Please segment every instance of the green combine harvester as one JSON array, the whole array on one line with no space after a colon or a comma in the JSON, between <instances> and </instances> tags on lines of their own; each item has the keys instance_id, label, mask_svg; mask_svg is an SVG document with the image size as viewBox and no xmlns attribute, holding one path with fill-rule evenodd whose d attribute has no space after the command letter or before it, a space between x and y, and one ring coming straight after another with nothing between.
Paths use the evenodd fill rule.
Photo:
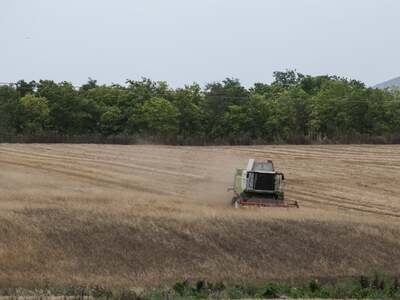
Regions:
<instances>
[{"instance_id":1,"label":"green combine harvester","mask_svg":"<svg viewBox=\"0 0 400 300\"><path fill-rule=\"evenodd\" d=\"M274 167L273 162L269 160L264 162L255 161L254 159L250 159L246 169L237 169L235 173L233 190L235 194L232 200L232 204L236 207L243 206L270 207L299 207L298 202L286 200L284 196L284 174L275 170Z\"/></svg>"}]
</instances>

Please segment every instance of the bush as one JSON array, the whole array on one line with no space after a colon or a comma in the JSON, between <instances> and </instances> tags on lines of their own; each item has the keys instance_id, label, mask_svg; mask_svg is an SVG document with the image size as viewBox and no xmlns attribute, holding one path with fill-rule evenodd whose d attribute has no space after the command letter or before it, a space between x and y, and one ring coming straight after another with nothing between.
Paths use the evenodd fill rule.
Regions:
<instances>
[{"instance_id":1,"label":"bush","mask_svg":"<svg viewBox=\"0 0 400 300\"><path fill-rule=\"evenodd\" d=\"M276 284L270 283L265 287L265 291L262 294L263 297L266 298L272 299L274 298L278 298L280 297L279 290L278 286Z\"/></svg>"}]
</instances>

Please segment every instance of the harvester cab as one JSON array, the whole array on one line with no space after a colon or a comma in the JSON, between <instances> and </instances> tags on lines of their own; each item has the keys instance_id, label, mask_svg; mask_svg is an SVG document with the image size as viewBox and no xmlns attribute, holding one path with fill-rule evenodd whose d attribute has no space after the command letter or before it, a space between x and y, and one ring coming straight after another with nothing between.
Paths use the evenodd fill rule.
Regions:
<instances>
[{"instance_id":1,"label":"harvester cab","mask_svg":"<svg viewBox=\"0 0 400 300\"><path fill-rule=\"evenodd\" d=\"M297 201L289 201L284 198L284 174L274 169L273 161L256 161L253 159L248 160L247 169L237 169L234 179L234 184L233 188L235 195L232 200L232 204L236 207L243 206L274 207L299 207Z\"/></svg>"}]
</instances>

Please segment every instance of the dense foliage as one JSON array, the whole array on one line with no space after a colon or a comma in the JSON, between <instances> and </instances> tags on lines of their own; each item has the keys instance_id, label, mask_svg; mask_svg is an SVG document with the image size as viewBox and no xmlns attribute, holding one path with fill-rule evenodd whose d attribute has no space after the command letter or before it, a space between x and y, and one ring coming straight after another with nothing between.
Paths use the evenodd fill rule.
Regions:
<instances>
[{"instance_id":1,"label":"dense foliage","mask_svg":"<svg viewBox=\"0 0 400 300\"><path fill-rule=\"evenodd\" d=\"M96 136L104 138L122 136L150 141L187 144L228 143L234 144L271 143L287 142L292 143L325 142L337 141L346 142L400 142L400 92L369 88L359 81L349 80L333 76L307 76L291 71L274 73L275 81L271 84L257 83L247 89L238 80L228 78L221 82L208 83L203 90L198 84L188 85L182 88L172 89L164 82L155 82L148 79L137 81L128 80L125 85L98 85L96 81L91 79L79 88L75 88L71 83L46 80L28 82L21 80L15 85L0 85L0 135L3 139L15 137L36 137L55 136L62 137L83 136L87 138Z\"/></svg>"},{"instance_id":2,"label":"dense foliage","mask_svg":"<svg viewBox=\"0 0 400 300\"><path fill-rule=\"evenodd\" d=\"M50 299L55 296L71 299L127 300L132 300L197 299L319 299L400 299L400 283L397 277L390 277L386 275L376 274L371 277L361 276L357 279L351 279L343 280L331 283L321 283L317 280L311 280L304 284L296 286L280 283L269 283L262 285L258 285L246 283L231 285L225 284L221 282L214 283L203 280L191 281L185 280L176 282L172 288L164 287L158 287L139 289L130 289L116 290L101 286L87 287L77 287L53 288L37 289L33 290L17 288L5 289L0 289L0 296L13 298L30 297L30 299Z\"/></svg>"}]
</instances>

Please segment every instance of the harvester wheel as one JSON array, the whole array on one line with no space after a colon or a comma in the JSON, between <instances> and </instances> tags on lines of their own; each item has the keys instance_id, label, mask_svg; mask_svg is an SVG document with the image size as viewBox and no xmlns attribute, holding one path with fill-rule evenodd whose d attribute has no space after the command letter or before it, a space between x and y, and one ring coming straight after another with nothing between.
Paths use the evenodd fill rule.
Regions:
<instances>
[{"instance_id":1,"label":"harvester wheel","mask_svg":"<svg viewBox=\"0 0 400 300\"><path fill-rule=\"evenodd\" d=\"M241 199L237 196L236 196L232 198L231 203L236 208L238 207L239 199Z\"/></svg>"}]
</instances>

